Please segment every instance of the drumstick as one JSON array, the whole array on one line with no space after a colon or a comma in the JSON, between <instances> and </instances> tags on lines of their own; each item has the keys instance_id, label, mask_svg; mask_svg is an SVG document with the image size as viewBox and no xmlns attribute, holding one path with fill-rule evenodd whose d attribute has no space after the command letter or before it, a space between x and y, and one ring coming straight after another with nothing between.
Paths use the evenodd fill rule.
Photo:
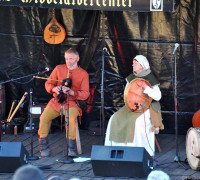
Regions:
<instances>
[{"instance_id":1,"label":"drumstick","mask_svg":"<svg viewBox=\"0 0 200 180\"><path fill-rule=\"evenodd\" d=\"M11 116L7 121L8 122L10 122L17 111L22 103L26 97L26 95L29 93L25 92L23 96L15 109Z\"/></svg>"},{"instance_id":2,"label":"drumstick","mask_svg":"<svg viewBox=\"0 0 200 180\"><path fill-rule=\"evenodd\" d=\"M33 76L33 78L44 79L45 80L49 80L56 81L63 82L63 80L57 80L43 77L35 76Z\"/></svg>"},{"instance_id":3,"label":"drumstick","mask_svg":"<svg viewBox=\"0 0 200 180\"><path fill-rule=\"evenodd\" d=\"M16 101L13 101L11 107L9 114L7 119L9 119L14 106L15 102Z\"/></svg>"}]
</instances>

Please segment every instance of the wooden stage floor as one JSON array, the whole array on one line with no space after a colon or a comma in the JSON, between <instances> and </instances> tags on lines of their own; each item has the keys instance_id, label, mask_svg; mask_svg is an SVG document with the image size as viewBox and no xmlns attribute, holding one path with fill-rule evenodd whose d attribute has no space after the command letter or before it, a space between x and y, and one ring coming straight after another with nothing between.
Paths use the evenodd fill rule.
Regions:
<instances>
[{"instance_id":1,"label":"wooden stage floor","mask_svg":"<svg viewBox=\"0 0 200 180\"><path fill-rule=\"evenodd\" d=\"M70 164L65 164L59 161L63 159L66 150L65 139L65 131L58 130L49 134L49 141L51 152L51 156L46 158L41 158L38 160L30 161L30 163L37 166L44 167L47 165L51 167L50 169L42 169L45 175L46 179L53 175L57 175L61 176L65 179L77 178L86 180L93 179L104 179L108 180L115 179L145 179L143 178L114 177L102 177L94 176L91 161L83 162L77 162ZM163 152L158 152L158 148L156 151L154 165L154 170L161 170L165 171L169 175L171 179L175 180L192 179L200 179L200 171L195 171L191 169L189 165L185 163L186 157L186 149L185 144L186 140L186 136L182 135L178 136L179 161L174 162L174 158L176 157L176 148L175 135L171 134L160 134L156 136ZM87 130L80 130L81 141L83 154L79 157L85 157L89 158L91 155L92 145L103 145L103 141L104 141L102 136L95 136L89 135ZM26 150L31 154L31 138L30 133L19 133L17 138L10 134L4 134L1 140L3 142L22 142ZM38 136L37 134L34 134L33 139L33 156L39 156ZM4 174L0 173L0 180L8 179L12 179L13 174Z\"/></svg>"}]
</instances>

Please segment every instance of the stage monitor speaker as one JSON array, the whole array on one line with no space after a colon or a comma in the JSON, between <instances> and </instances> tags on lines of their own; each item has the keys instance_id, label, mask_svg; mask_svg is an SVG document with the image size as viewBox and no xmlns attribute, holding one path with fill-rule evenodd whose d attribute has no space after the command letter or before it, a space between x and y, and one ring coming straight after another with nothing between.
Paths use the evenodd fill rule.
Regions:
<instances>
[{"instance_id":1,"label":"stage monitor speaker","mask_svg":"<svg viewBox=\"0 0 200 180\"><path fill-rule=\"evenodd\" d=\"M99 176L120 177L141 177L139 178L147 177L153 167L153 160L151 156L148 153L145 148L141 147L135 147L113 146L109 146L93 145L92 148L91 158L94 175Z\"/></svg>"},{"instance_id":2,"label":"stage monitor speaker","mask_svg":"<svg viewBox=\"0 0 200 180\"><path fill-rule=\"evenodd\" d=\"M27 164L28 154L28 153L21 142L0 142L0 173L6 173L15 172L16 169L21 166L25 164Z\"/></svg>"}]
</instances>

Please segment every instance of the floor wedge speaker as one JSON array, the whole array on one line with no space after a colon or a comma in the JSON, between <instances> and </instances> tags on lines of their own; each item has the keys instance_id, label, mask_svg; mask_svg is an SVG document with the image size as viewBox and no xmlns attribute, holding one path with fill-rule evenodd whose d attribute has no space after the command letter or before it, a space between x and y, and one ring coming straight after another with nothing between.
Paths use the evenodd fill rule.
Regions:
<instances>
[{"instance_id":1,"label":"floor wedge speaker","mask_svg":"<svg viewBox=\"0 0 200 180\"><path fill-rule=\"evenodd\" d=\"M91 158L94 175L99 176L120 177L141 177L139 178L147 177L151 170L153 166L153 160L151 156L148 153L145 148L141 147L135 147L113 146L109 146L93 145L92 148Z\"/></svg>"},{"instance_id":2,"label":"floor wedge speaker","mask_svg":"<svg viewBox=\"0 0 200 180\"><path fill-rule=\"evenodd\" d=\"M0 173L8 173L13 172L19 167L25 164L27 164L28 154L28 153L21 142L0 142Z\"/></svg>"}]
</instances>

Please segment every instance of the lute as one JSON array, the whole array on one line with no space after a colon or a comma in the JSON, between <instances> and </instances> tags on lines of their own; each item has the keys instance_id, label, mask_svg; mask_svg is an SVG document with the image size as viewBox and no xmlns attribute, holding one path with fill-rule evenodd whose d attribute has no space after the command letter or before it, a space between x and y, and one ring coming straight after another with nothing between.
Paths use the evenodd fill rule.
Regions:
<instances>
[{"instance_id":1,"label":"lute","mask_svg":"<svg viewBox=\"0 0 200 180\"><path fill-rule=\"evenodd\" d=\"M62 25L58 22L55 16L55 8L53 8L52 11L52 18L49 24L45 27L44 34L44 39L47 43L52 44L59 44L63 42L66 36L66 34L65 30Z\"/></svg>"}]
</instances>

